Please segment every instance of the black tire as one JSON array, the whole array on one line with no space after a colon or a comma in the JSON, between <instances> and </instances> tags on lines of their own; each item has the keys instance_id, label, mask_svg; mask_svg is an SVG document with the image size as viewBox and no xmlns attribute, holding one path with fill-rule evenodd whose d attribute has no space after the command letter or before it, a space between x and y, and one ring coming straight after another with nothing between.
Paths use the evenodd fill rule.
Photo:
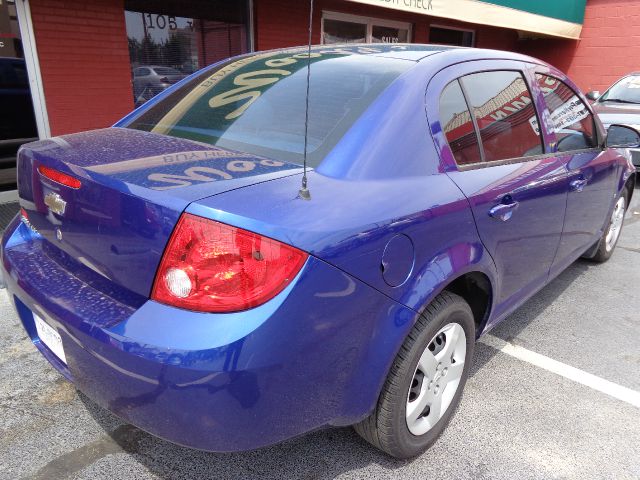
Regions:
<instances>
[{"instance_id":1,"label":"black tire","mask_svg":"<svg viewBox=\"0 0 640 480\"><path fill-rule=\"evenodd\" d=\"M473 357L475 342L475 324L472 312L467 302L459 296L448 292L443 292L427 307L407 337L394 361L382 390L375 409L369 417L353 426L357 433L374 446L392 456L401 459L410 458L420 454L430 447L443 431L452 417L459 403L469 372ZM450 404L442 416L433 427L424 434L418 436L411 433L407 424L406 415L407 398L420 357L440 330L449 323L458 323L463 329L466 336L466 351L463 372L455 394Z\"/></svg>"},{"instance_id":2,"label":"black tire","mask_svg":"<svg viewBox=\"0 0 640 480\"><path fill-rule=\"evenodd\" d=\"M620 237L621 231L612 246L608 247L607 245L606 238L612 226L612 218L610 217L608 221L607 226L602 236L598 242L598 247L593 256L589 258L591 260L595 262L601 263L605 262L611 258ZM625 188L616 200L616 204L622 198L624 198L624 213L625 215L628 208L629 191ZM620 226L620 230L622 230L624 223Z\"/></svg>"}]
</instances>

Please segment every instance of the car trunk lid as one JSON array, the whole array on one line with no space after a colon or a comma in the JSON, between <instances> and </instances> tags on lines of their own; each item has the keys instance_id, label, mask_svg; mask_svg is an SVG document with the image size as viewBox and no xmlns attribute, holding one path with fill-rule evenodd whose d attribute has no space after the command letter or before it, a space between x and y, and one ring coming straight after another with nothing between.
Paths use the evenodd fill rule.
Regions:
<instances>
[{"instance_id":1,"label":"car trunk lid","mask_svg":"<svg viewBox=\"0 0 640 480\"><path fill-rule=\"evenodd\" d=\"M296 173L300 170L300 166L217 148L196 142L122 128L111 128L59 137L26 145L21 149L18 159L18 183L20 203L30 225L48 242L62 253L99 275L142 296L149 296L157 267L168 239L183 210L195 200L245 186ZM81 186L75 189L52 180L42 173L45 169L38 167L47 167L80 180Z\"/></svg>"}]
</instances>

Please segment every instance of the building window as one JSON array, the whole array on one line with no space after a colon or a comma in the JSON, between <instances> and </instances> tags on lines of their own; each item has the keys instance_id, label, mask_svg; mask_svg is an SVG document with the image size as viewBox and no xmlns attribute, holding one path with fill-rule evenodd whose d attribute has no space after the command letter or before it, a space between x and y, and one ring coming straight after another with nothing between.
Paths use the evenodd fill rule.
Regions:
<instances>
[{"instance_id":1,"label":"building window","mask_svg":"<svg viewBox=\"0 0 640 480\"><path fill-rule=\"evenodd\" d=\"M429 43L433 44L446 45L469 47L473 47L475 42L475 32L472 30L461 29L449 27L445 27L432 25L429 29Z\"/></svg>"},{"instance_id":2,"label":"building window","mask_svg":"<svg viewBox=\"0 0 640 480\"><path fill-rule=\"evenodd\" d=\"M402 22L396 22L383 19L374 18L331 12L323 12L322 25L322 44L350 43L405 43L411 41L411 24Z\"/></svg>"},{"instance_id":3,"label":"building window","mask_svg":"<svg viewBox=\"0 0 640 480\"><path fill-rule=\"evenodd\" d=\"M182 2L175 0L125 0L125 17L131 65L133 97L137 107L165 89L199 69L223 59L249 51L248 1L227 2L222 0L193 0L189 2Z\"/></svg>"}]
</instances>

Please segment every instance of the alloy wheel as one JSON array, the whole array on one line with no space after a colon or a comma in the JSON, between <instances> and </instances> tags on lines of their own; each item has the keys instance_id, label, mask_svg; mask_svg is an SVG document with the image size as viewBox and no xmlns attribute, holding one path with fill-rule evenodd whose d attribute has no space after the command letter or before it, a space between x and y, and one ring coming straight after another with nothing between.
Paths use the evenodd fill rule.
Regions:
<instances>
[{"instance_id":1,"label":"alloy wheel","mask_svg":"<svg viewBox=\"0 0 640 480\"><path fill-rule=\"evenodd\" d=\"M621 196L616 203L612 213L610 225L605 238L605 247L607 252L610 252L615 246L621 232L623 224L626 208L626 202L624 196Z\"/></svg>"},{"instance_id":2,"label":"alloy wheel","mask_svg":"<svg viewBox=\"0 0 640 480\"><path fill-rule=\"evenodd\" d=\"M408 429L412 434L417 436L425 434L441 419L451 403L458 388L463 373L466 354L466 337L463 327L457 323L450 323L440 329L430 342L419 360L408 392L406 408L406 420Z\"/></svg>"}]
</instances>

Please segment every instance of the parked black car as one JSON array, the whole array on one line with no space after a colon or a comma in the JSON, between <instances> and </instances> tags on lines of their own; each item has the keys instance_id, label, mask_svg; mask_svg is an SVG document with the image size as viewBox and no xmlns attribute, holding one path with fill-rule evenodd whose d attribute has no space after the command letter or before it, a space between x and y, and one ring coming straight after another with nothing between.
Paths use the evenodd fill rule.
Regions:
<instances>
[{"instance_id":1,"label":"parked black car","mask_svg":"<svg viewBox=\"0 0 640 480\"><path fill-rule=\"evenodd\" d=\"M606 128L610 125L615 124L622 124L631 126L635 128L640 127L640 72L634 72L618 80L601 95L599 91L592 91L587 94L588 99L595 100L592 106ZM640 149L632 149L631 152L633 162L637 170L640 170Z\"/></svg>"}]
</instances>

